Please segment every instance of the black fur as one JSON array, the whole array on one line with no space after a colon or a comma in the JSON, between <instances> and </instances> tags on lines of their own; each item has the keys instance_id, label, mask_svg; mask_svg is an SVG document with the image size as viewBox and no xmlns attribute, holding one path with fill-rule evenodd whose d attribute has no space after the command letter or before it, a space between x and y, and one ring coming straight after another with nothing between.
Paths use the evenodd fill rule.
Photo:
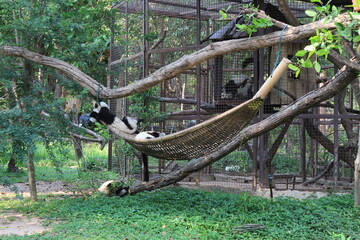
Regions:
<instances>
[{"instance_id":1,"label":"black fur","mask_svg":"<svg viewBox=\"0 0 360 240\"><path fill-rule=\"evenodd\" d=\"M160 133L155 131L149 131L148 134L154 136L156 138L160 136Z\"/></svg>"},{"instance_id":2,"label":"black fur","mask_svg":"<svg viewBox=\"0 0 360 240\"><path fill-rule=\"evenodd\" d=\"M109 108L105 107L101 107L99 112L98 115L101 116L101 121L108 125L112 124L114 121L116 116L112 113L110 112Z\"/></svg>"},{"instance_id":3,"label":"black fur","mask_svg":"<svg viewBox=\"0 0 360 240\"><path fill-rule=\"evenodd\" d=\"M122 197L128 195L129 193L129 186L116 190L115 195L116 193L116 196Z\"/></svg>"},{"instance_id":4,"label":"black fur","mask_svg":"<svg viewBox=\"0 0 360 240\"><path fill-rule=\"evenodd\" d=\"M129 124L127 117L123 117L122 120L127 127L131 130L134 128Z\"/></svg>"},{"instance_id":5,"label":"black fur","mask_svg":"<svg viewBox=\"0 0 360 240\"><path fill-rule=\"evenodd\" d=\"M90 113L90 118L94 118L98 123L100 119L99 118L99 113L98 113L94 111Z\"/></svg>"},{"instance_id":6,"label":"black fur","mask_svg":"<svg viewBox=\"0 0 360 240\"><path fill-rule=\"evenodd\" d=\"M228 94L232 94L233 99L234 98L237 92L239 87L234 81L235 80L230 80L226 83L225 88L225 92Z\"/></svg>"}]
</instances>

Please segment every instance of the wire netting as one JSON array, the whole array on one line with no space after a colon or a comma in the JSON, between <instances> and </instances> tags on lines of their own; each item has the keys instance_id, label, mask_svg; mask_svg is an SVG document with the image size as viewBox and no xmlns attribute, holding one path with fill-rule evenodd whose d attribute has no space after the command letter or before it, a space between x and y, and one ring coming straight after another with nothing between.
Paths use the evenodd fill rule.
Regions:
<instances>
[{"instance_id":1,"label":"wire netting","mask_svg":"<svg viewBox=\"0 0 360 240\"><path fill-rule=\"evenodd\" d=\"M118 10L111 45L111 56L109 86L120 87L140 79L177 60L213 42L237 38L249 37L247 33L242 33L235 25L244 23L245 19L239 14L242 7L248 8L249 1L201 0L133 0L121 1L113 6ZM296 62L295 53L307 45L303 40L290 43L277 43L271 47L254 51L235 52L208 60L156 86L147 95L133 96L115 101L113 107L118 115L130 115L147 119L144 129L161 131L167 134L186 129L229 109L251 98L270 74L279 58L286 57ZM260 137L250 141L245 145L217 162L202 172L204 179L211 173L210 180L219 181L232 187L243 186L250 187L256 184L258 174L268 174L260 169L267 168L269 174L279 174L279 180L288 180L287 174L298 182L317 176L334 160L334 148L338 153L337 174L343 179L351 179L350 160L345 158L342 151L352 152L355 147L349 145L348 131L339 125L344 117L338 112L334 112L335 100L331 99L322 106L307 111L307 115L294 119L277 149L271 164L267 166L266 157L284 126L279 127ZM303 70L298 77L290 70L283 77L270 95L255 121L260 121L290 104L303 95L322 86L318 76L313 69ZM312 7L311 3L292 0L287 1L295 17L303 24L311 21L303 11ZM278 9L278 0L264 1L263 8L272 18L287 22ZM153 172L163 172L171 167L184 164L161 160ZM333 74L333 65L328 62L322 62L326 79L330 79ZM345 102L348 109L359 109L349 91ZM357 119L349 119L351 131L356 132ZM278 28L270 28L254 34L262 35L272 31L282 31ZM334 176L334 168L324 175ZM195 182L196 175L190 178ZM149 12L143 12L147 7ZM167 113L161 116L157 113ZM196 2L200 2L199 9ZM345 156L351 157L353 153Z\"/></svg>"}]
</instances>

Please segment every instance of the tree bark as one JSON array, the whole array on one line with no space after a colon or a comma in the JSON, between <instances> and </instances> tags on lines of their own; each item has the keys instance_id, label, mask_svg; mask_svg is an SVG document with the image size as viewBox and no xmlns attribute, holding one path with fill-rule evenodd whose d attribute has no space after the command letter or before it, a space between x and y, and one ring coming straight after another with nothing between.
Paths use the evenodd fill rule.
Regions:
<instances>
[{"instance_id":1,"label":"tree bark","mask_svg":"<svg viewBox=\"0 0 360 240\"><path fill-rule=\"evenodd\" d=\"M271 147L267 153L266 159L266 163L269 165L271 165L272 160L274 157L277 151L289 128L292 122L292 119L285 123L285 124L278 136Z\"/></svg>"},{"instance_id":2,"label":"tree bark","mask_svg":"<svg viewBox=\"0 0 360 240\"><path fill-rule=\"evenodd\" d=\"M332 169L334 165L334 161L333 161L329 163L323 171L324 172L322 172L313 178L310 179L302 183L302 185L306 186L307 185L315 182L325 175L327 173Z\"/></svg>"},{"instance_id":3,"label":"tree bark","mask_svg":"<svg viewBox=\"0 0 360 240\"><path fill-rule=\"evenodd\" d=\"M16 165L16 161L14 156L13 153L8 163L7 167L7 171L13 173L18 172L19 170L19 169Z\"/></svg>"},{"instance_id":4,"label":"tree bark","mask_svg":"<svg viewBox=\"0 0 360 240\"><path fill-rule=\"evenodd\" d=\"M304 126L306 129L308 134L312 139L316 139L327 151L333 154L334 154L334 143L325 136L318 128L313 125L309 119L304 119ZM350 167L354 167L354 159L355 161L353 149L349 147L340 146L338 151L339 157L339 159L347 163Z\"/></svg>"},{"instance_id":5,"label":"tree bark","mask_svg":"<svg viewBox=\"0 0 360 240\"><path fill-rule=\"evenodd\" d=\"M255 50L266 47L277 45L280 38L280 34L282 34L282 43L290 42L299 39L307 38L316 34L316 29L335 29L335 22L341 22L346 25L353 20L346 14L341 14L333 21L324 22L323 20L300 26L287 29L281 33L280 31L260 36L250 38L230 40L213 43L192 54L184 56L178 60L170 64L159 69L147 77L126 86L120 88L114 89L107 88L89 76L70 64L60 60L35 53L21 47L4 46L0 48L0 54L25 58L34 62L54 68L66 75L84 87L86 87L93 96L96 96L100 89L100 98L109 99L125 97L137 93L142 92L158 84L163 81L173 78L178 74L202 62L220 55L247 50ZM360 18L360 16L352 16L355 18ZM357 67L360 69L359 65L352 67Z\"/></svg>"},{"instance_id":6,"label":"tree bark","mask_svg":"<svg viewBox=\"0 0 360 240\"><path fill-rule=\"evenodd\" d=\"M28 171L29 187L30 193L30 197L32 201L36 201L38 200L36 184L35 173L35 169L33 159L33 155L32 153L28 153L27 155L28 159L27 165Z\"/></svg>"},{"instance_id":7,"label":"tree bark","mask_svg":"<svg viewBox=\"0 0 360 240\"><path fill-rule=\"evenodd\" d=\"M286 0L277 0L279 7L280 10L283 14L289 23L290 24L293 26L299 26L300 24L300 23L297 19L293 14Z\"/></svg>"}]
</instances>

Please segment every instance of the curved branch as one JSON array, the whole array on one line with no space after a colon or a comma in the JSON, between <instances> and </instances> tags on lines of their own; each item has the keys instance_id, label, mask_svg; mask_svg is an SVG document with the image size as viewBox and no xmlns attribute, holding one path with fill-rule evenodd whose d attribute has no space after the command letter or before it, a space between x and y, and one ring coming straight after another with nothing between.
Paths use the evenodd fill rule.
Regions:
<instances>
[{"instance_id":1,"label":"curved branch","mask_svg":"<svg viewBox=\"0 0 360 240\"><path fill-rule=\"evenodd\" d=\"M134 82L124 87L116 89L110 89L100 84L95 80L75 67L61 60L49 57L18 47L4 46L0 48L0 54L11 56L21 57L39 64L48 66L58 70L89 90L92 95L97 96L98 90L101 90L99 98L110 99L125 97L137 93L142 92L158 84L163 81L173 78L178 74L202 62L217 56L233 52L237 52L245 50L253 50L276 45L280 38L280 31L264 35L246 39L237 39L213 43L189 55L184 56L178 60L168 65L161 68L145 78ZM307 38L316 34L316 29L335 29L335 22L342 22L344 25L352 21L346 13L338 16L333 22L325 22L322 20L312 23L296 27L290 28L282 32L282 42L284 43L293 41L297 39ZM352 16L359 18L359 16Z\"/></svg>"},{"instance_id":2,"label":"curved branch","mask_svg":"<svg viewBox=\"0 0 360 240\"><path fill-rule=\"evenodd\" d=\"M314 183L321 178L326 174L332 169L334 165L334 161L333 161L329 163L323 171L324 172L322 172L313 178L310 179L302 183L302 185L306 186L312 183Z\"/></svg>"}]
</instances>

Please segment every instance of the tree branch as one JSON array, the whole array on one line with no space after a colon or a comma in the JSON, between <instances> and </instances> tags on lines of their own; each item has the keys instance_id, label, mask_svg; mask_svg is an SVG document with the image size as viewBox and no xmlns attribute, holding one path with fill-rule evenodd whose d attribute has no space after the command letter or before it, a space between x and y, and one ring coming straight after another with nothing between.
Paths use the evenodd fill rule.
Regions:
<instances>
[{"instance_id":1,"label":"tree branch","mask_svg":"<svg viewBox=\"0 0 360 240\"><path fill-rule=\"evenodd\" d=\"M341 118L341 123L343 126L347 136L348 140L349 140L348 145L352 146L356 145L357 139L358 141L358 136L356 132L353 130L352 121L353 120L349 119ZM337 100L338 100L339 112L341 115L346 114L348 113L346 109L345 104L346 91L344 90L337 96L339 96Z\"/></svg>"},{"instance_id":2,"label":"tree branch","mask_svg":"<svg viewBox=\"0 0 360 240\"><path fill-rule=\"evenodd\" d=\"M274 157L286 134L292 122L292 118L291 120L287 121L279 134L273 144L269 150L266 155L266 161L267 163L271 163L271 162Z\"/></svg>"},{"instance_id":3,"label":"tree branch","mask_svg":"<svg viewBox=\"0 0 360 240\"><path fill-rule=\"evenodd\" d=\"M326 137L318 128L313 125L309 119L304 119L304 126L306 129L309 136L319 142L326 150L332 154L334 154L334 146L333 142ZM348 147L339 146L338 151L338 153L339 159L347 163L350 167L354 167L354 162L355 158L352 149Z\"/></svg>"},{"instance_id":4,"label":"tree branch","mask_svg":"<svg viewBox=\"0 0 360 240\"><path fill-rule=\"evenodd\" d=\"M277 0L279 7L280 10L285 17L289 23L290 25L295 26L299 26L301 25L299 21L297 19L293 14L286 0Z\"/></svg>"},{"instance_id":5,"label":"tree branch","mask_svg":"<svg viewBox=\"0 0 360 240\"><path fill-rule=\"evenodd\" d=\"M333 50L332 49L329 55L329 60L335 64L336 66L340 68L344 65L348 66L348 67L358 71L360 71L360 67L359 63L352 61L346 58L337 52Z\"/></svg>"},{"instance_id":6,"label":"tree branch","mask_svg":"<svg viewBox=\"0 0 360 240\"><path fill-rule=\"evenodd\" d=\"M322 172L313 178L310 179L302 183L302 185L307 186L307 185L315 182L325 175L327 173L332 169L334 165L334 161L333 161L329 163L323 171L324 172Z\"/></svg>"}]
</instances>

